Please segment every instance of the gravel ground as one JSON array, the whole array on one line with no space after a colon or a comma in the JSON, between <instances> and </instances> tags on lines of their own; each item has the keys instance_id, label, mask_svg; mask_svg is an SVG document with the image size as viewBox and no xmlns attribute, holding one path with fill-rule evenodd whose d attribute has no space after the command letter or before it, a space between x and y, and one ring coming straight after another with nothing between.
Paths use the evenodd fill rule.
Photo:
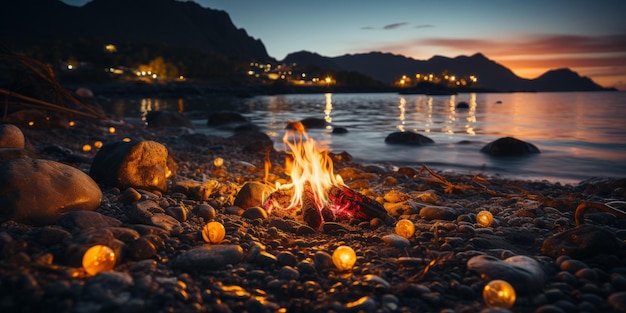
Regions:
<instances>
[{"instance_id":1,"label":"gravel ground","mask_svg":"<svg viewBox=\"0 0 626 313\"><path fill-rule=\"evenodd\" d=\"M243 208L233 205L240 189L249 182L265 182L264 154L249 148L238 139L200 135L184 128L150 129L136 121L82 122L70 129L24 129L29 148L41 158L67 163L87 173L97 149L83 153L83 145L118 140L127 137L139 140L154 140L166 146L177 167L166 192L101 186L104 197L96 211L98 219L85 212L57 224L34 226L8 221L0 224L0 312L502 312L626 312L626 222L609 213L588 210L582 226L576 226L575 211L580 202L617 203L626 200L624 180L597 178L575 186L536 181L517 181L486 177L432 172L425 167L366 166L352 162L348 153L332 154L335 172L341 175L349 188L378 202L390 214L391 224L380 218L344 220L325 224L319 231L307 226L298 213L289 216L269 215L260 208ZM81 266L82 254L90 245L106 244L118 253L114 269L90 276ZM508 280L518 292L512 308L488 307L482 295L484 286L492 279ZM340 245L348 245L356 251L357 261L351 271L339 271L332 263L332 252ZM273 149L269 154L272 167L266 183L287 182L284 153ZM209 220L223 223L227 234L219 244L206 244L201 230ZM395 221L408 218L417 230L408 239L395 235ZM213 186L204 198L184 186L190 181ZM490 211L495 220L489 227L479 224L475 218L480 211ZM155 217L144 222L135 215L148 205ZM117 127L114 135L108 132L109 125Z\"/></svg>"}]
</instances>

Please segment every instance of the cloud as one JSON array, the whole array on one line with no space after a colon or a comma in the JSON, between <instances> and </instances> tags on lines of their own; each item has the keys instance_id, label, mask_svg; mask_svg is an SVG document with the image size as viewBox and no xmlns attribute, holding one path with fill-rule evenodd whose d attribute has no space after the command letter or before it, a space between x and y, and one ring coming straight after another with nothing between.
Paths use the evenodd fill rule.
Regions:
<instances>
[{"instance_id":1,"label":"cloud","mask_svg":"<svg viewBox=\"0 0 626 313\"><path fill-rule=\"evenodd\" d=\"M428 24L422 24L418 25L415 25L413 28L417 29L432 28L434 27L434 25Z\"/></svg>"},{"instance_id":2,"label":"cloud","mask_svg":"<svg viewBox=\"0 0 626 313\"><path fill-rule=\"evenodd\" d=\"M409 23L405 22L400 22L396 23L388 24L384 26L379 28L378 27L366 26L360 28L363 30L374 30L378 29L387 30L392 30L396 29L409 25Z\"/></svg>"},{"instance_id":3,"label":"cloud","mask_svg":"<svg viewBox=\"0 0 626 313\"><path fill-rule=\"evenodd\" d=\"M395 29L408 25L408 23L406 22L398 22L400 23L395 23L386 25L382 28L385 30L391 30Z\"/></svg>"}]
</instances>

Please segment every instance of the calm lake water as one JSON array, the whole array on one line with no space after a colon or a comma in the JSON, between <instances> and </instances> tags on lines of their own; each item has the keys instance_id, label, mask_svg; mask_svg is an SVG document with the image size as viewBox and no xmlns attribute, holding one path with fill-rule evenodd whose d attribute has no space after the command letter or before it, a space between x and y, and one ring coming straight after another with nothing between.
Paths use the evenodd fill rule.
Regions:
<instances>
[{"instance_id":1,"label":"calm lake water","mask_svg":"<svg viewBox=\"0 0 626 313\"><path fill-rule=\"evenodd\" d=\"M448 96L404 95L393 93L349 94L311 94L260 96L250 98L214 99L160 99L120 100L110 103L109 111L122 116L140 116L149 110L173 110L186 111L193 120L198 132L226 136L231 133L206 127L206 116L193 114L199 111L228 110L240 112L262 128L275 142L275 149L283 149L282 138L286 123L291 120L298 120L309 117L324 118L335 126L345 127L350 132L340 135L331 134L331 129L310 130L311 137L334 152L348 151L356 161L366 164L378 164L388 166L418 166L425 164L434 169L462 173L557 182L574 184L591 177L626 177L626 92L578 92L569 93L471 93ZM533 143L541 150L541 154L520 158L493 158L478 151L486 144L503 136L510 136ZM385 145L384 138L393 131L417 131L433 139L436 144L417 147ZM469 103L469 109L456 109L456 104L462 101ZM463 140L471 143L460 144Z\"/></svg>"}]
</instances>

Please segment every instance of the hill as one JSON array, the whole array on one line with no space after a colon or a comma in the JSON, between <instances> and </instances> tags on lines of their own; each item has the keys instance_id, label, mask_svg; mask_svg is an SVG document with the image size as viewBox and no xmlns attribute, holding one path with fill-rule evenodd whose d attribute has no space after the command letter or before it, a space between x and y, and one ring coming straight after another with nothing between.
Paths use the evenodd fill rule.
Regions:
<instances>
[{"instance_id":1,"label":"hill","mask_svg":"<svg viewBox=\"0 0 626 313\"><path fill-rule=\"evenodd\" d=\"M295 63L333 70L354 71L371 77L382 82L390 83L405 75L410 77L418 73L426 74L431 73L437 74L446 72L453 73L459 77L473 75L478 77L478 86L483 89L495 91L594 91L607 90L586 77L582 77L569 69L561 69L550 71L535 79L526 79L518 77L511 70L479 53L469 56L460 56L453 58L435 56L427 60L417 60L399 55L387 53L375 52L360 54L349 54L336 57L325 57L315 53L302 51L288 55L282 62L290 64Z\"/></svg>"},{"instance_id":2,"label":"hill","mask_svg":"<svg viewBox=\"0 0 626 313\"><path fill-rule=\"evenodd\" d=\"M272 61L261 41L248 36L245 30L236 28L227 13L223 11L204 8L191 1L183 2L171 0L94 0L81 7L69 6L58 0L22 0L3 3L0 7L0 38L4 43L22 44L39 43L43 48L60 40L65 40L69 42L97 40L118 45L124 43L144 43L154 45L166 45L189 49L200 49L204 51L232 57L263 62Z\"/></svg>"}]
</instances>

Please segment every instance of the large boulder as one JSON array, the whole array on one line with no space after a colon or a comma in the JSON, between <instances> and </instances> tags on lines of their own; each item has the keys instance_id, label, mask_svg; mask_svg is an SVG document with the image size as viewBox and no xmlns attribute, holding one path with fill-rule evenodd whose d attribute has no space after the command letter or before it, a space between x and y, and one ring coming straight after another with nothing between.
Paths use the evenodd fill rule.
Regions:
<instances>
[{"instance_id":1,"label":"large boulder","mask_svg":"<svg viewBox=\"0 0 626 313\"><path fill-rule=\"evenodd\" d=\"M480 151L487 154L494 156L521 156L531 154L540 153L540 151L537 147L530 143L511 137L504 137L496 140L484 146Z\"/></svg>"},{"instance_id":2,"label":"large boulder","mask_svg":"<svg viewBox=\"0 0 626 313\"><path fill-rule=\"evenodd\" d=\"M74 167L53 161L38 159L22 158L0 163L0 220L13 220L33 224L48 224L56 222L60 217L69 212L83 210L94 210L100 205L102 198L102 193L98 185L85 173Z\"/></svg>"},{"instance_id":3,"label":"large boulder","mask_svg":"<svg viewBox=\"0 0 626 313\"><path fill-rule=\"evenodd\" d=\"M124 189L130 187L141 189L167 191L167 179L171 174L168 164L168 152L167 148L158 142L150 141L133 141L127 142L121 141L109 142L101 148L96 155L93 160L89 174L95 181L101 184L118 187Z\"/></svg>"},{"instance_id":4,"label":"large boulder","mask_svg":"<svg viewBox=\"0 0 626 313\"><path fill-rule=\"evenodd\" d=\"M407 145L418 146L426 144L434 143L434 141L428 137L422 135L415 132L409 131L403 132L395 132L388 135L385 139L385 143L390 144Z\"/></svg>"}]
</instances>

